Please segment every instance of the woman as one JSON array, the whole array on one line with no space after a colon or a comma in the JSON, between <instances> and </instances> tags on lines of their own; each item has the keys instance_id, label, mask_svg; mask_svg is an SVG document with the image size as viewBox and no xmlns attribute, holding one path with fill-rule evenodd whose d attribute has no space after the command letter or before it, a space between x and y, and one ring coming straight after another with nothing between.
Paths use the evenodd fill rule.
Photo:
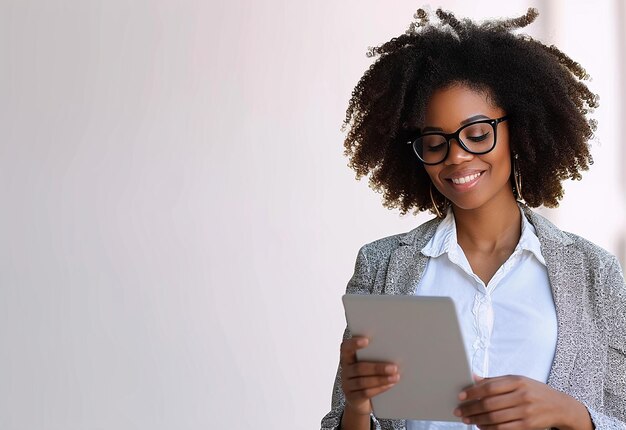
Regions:
<instances>
[{"instance_id":1,"label":"woman","mask_svg":"<svg viewBox=\"0 0 626 430\"><path fill-rule=\"evenodd\" d=\"M526 15L515 19L476 24L437 9L437 24L421 9L407 33L371 50L370 55L380 55L355 88L344 123L350 128L344 145L357 176L369 176L372 188L383 193L385 206L404 212L430 210L438 217L407 233L382 239L362 247L346 293L439 295L452 297L455 303L476 383L459 394L459 407L453 412L465 422L483 429L538 429L552 427L563 429L626 429L626 288L621 268L613 255L578 236L563 232L528 207L556 206L563 195L562 180L576 178L592 163L588 145L596 124L586 116L597 104L597 98L581 81L589 77L583 68L555 48L510 32L533 22L538 13L530 8ZM356 362L356 351L367 346L367 339L345 332L331 410L322 421L322 429L399 429L466 428L463 424L377 419L372 412L370 399L394 386L402 377L394 363Z\"/></svg>"}]
</instances>

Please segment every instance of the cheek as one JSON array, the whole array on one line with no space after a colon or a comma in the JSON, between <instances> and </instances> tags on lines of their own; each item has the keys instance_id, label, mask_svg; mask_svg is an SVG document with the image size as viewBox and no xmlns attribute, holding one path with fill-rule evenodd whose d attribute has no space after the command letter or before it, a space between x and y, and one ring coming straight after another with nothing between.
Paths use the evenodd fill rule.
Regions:
<instances>
[{"instance_id":1,"label":"cheek","mask_svg":"<svg viewBox=\"0 0 626 430\"><path fill-rule=\"evenodd\" d=\"M491 166L492 173L497 174L498 177L503 176L509 176L512 172L512 165L511 154L509 149L508 142L504 141L504 145L498 146L491 152L481 157L482 161Z\"/></svg>"},{"instance_id":2,"label":"cheek","mask_svg":"<svg viewBox=\"0 0 626 430\"><path fill-rule=\"evenodd\" d=\"M500 167L500 169L501 175L506 176L510 176L512 172L512 165L510 157L510 154L506 153L507 154L502 154L502 155L498 161L497 161Z\"/></svg>"}]
</instances>

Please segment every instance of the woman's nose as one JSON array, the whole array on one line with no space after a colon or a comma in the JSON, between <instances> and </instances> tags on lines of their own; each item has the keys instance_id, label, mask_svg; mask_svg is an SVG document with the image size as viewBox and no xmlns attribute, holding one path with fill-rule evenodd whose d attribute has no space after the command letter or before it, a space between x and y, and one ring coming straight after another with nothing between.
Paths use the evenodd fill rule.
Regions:
<instances>
[{"instance_id":1,"label":"woman's nose","mask_svg":"<svg viewBox=\"0 0 626 430\"><path fill-rule=\"evenodd\" d=\"M474 155L466 151L460 144L456 139L451 139L449 152L446 158L445 163L450 165L454 164L458 164L472 159Z\"/></svg>"}]
</instances>

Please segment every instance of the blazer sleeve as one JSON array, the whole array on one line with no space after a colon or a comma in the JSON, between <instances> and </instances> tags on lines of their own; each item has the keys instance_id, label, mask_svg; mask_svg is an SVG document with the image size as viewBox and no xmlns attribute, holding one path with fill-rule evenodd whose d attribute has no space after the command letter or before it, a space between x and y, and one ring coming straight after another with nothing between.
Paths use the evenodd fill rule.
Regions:
<instances>
[{"instance_id":1,"label":"blazer sleeve","mask_svg":"<svg viewBox=\"0 0 626 430\"><path fill-rule=\"evenodd\" d=\"M607 330L608 340L607 359L604 378L604 395L602 412L588 407L591 418L596 429L626 430L626 285L621 268L616 258L612 256L611 261L607 266L602 286L604 302L603 306L605 310L604 325Z\"/></svg>"},{"instance_id":2,"label":"blazer sleeve","mask_svg":"<svg viewBox=\"0 0 626 430\"><path fill-rule=\"evenodd\" d=\"M346 294L371 294L373 287L375 270L368 259L366 245L361 248L358 253L355 265L354 273L348 283L346 290ZM345 400L342 388L341 373L341 369L339 366L333 388L331 407L331 411L321 420L321 430L334 430L340 428L343 411L344 410ZM371 429L381 430L380 424L373 414L371 416ZM343 340L350 338L351 334L346 326L343 337Z\"/></svg>"}]
</instances>

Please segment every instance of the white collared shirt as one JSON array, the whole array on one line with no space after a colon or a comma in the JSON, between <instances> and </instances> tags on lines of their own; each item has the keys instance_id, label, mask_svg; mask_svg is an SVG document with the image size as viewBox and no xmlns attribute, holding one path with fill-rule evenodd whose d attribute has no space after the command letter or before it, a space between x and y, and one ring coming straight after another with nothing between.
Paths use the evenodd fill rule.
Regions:
<instances>
[{"instance_id":1,"label":"white collared shirt","mask_svg":"<svg viewBox=\"0 0 626 430\"><path fill-rule=\"evenodd\" d=\"M467 355L473 373L485 377L508 375L522 375L543 382L547 382L556 349L557 323L556 312L545 263L534 228L522 213L521 237L518 244L510 257L497 271L487 285L474 273L463 251L457 241L456 227L453 213L450 209L447 216L440 224L435 234L421 251L425 255L430 257L425 271L416 290L416 296L447 296L452 298L456 306ZM418 421L408 420L406 430L463 429L469 427L461 423Z\"/></svg>"}]
</instances>

